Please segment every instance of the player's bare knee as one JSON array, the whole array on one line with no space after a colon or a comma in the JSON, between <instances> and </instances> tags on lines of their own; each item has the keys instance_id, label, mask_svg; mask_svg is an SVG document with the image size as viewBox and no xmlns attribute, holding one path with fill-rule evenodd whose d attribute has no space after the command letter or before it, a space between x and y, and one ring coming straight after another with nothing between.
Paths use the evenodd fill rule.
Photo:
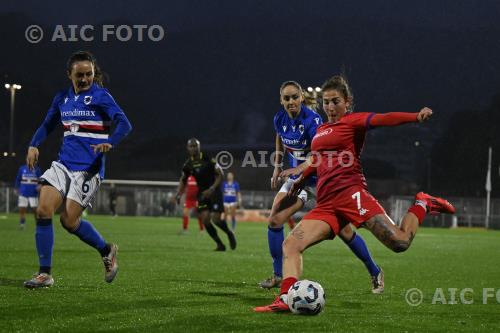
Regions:
<instances>
[{"instance_id":1,"label":"player's bare knee","mask_svg":"<svg viewBox=\"0 0 500 333\"><path fill-rule=\"evenodd\" d=\"M409 242L398 239L391 239L390 243L390 247L395 253L399 253L404 252L409 248Z\"/></svg>"},{"instance_id":2,"label":"player's bare knee","mask_svg":"<svg viewBox=\"0 0 500 333\"><path fill-rule=\"evenodd\" d=\"M61 213L60 220L60 222L64 229L66 229L69 233L73 233L76 228L78 220L71 219L66 213Z\"/></svg>"},{"instance_id":3,"label":"player's bare knee","mask_svg":"<svg viewBox=\"0 0 500 333\"><path fill-rule=\"evenodd\" d=\"M40 204L36 209L36 216L39 218L52 218L54 212L50 206L44 204Z\"/></svg>"},{"instance_id":4,"label":"player's bare knee","mask_svg":"<svg viewBox=\"0 0 500 333\"><path fill-rule=\"evenodd\" d=\"M268 220L269 227L274 228L278 228L282 227L284 223L281 219L276 216L278 215L271 215Z\"/></svg>"},{"instance_id":5,"label":"player's bare knee","mask_svg":"<svg viewBox=\"0 0 500 333\"><path fill-rule=\"evenodd\" d=\"M287 237L283 243L282 245L283 253L284 255L288 255L302 253L304 249L304 247L299 240L293 237Z\"/></svg>"}]
</instances>

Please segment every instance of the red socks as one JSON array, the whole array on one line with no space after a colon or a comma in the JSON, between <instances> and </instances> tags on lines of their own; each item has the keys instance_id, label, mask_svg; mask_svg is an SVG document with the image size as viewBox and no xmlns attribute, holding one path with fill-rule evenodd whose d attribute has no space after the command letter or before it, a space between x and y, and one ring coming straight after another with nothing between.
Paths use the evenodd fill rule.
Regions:
<instances>
[{"instance_id":1,"label":"red socks","mask_svg":"<svg viewBox=\"0 0 500 333\"><path fill-rule=\"evenodd\" d=\"M189 216L183 216L183 222L182 226L183 230L187 230L189 221Z\"/></svg>"},{"instance_id":2,"label":"red socks","mask_svg":"<svg viewBox=\"0 0 500 333\"><path fill-rule=\"evenodd\" d=\"M204 230L204 226L201 220L202 219L198 217L198 222L200 231L203 231Z\"/></svg>"},{"instance_id":3,"label":"red socks","mask_svg":"<svg viewBox=\"0 0 500 333\"><path fill-rule=\"evenodd\" d=\"M411 206L408 210L409 213L412 213L416 215L418 219L419 225L421 225L426 215L426 210L423 206L415 204L416 205Z\"/></svg>"},{"instance_id":4,"label":"red socks","mask_svg":"<svg viewBox=\"0 0 500 333\"><path fill-rule=\"evenodd\" d=\"M289 277L284 279L283 279L281 284L280 295L287 294L288 292L288 291L293 284L298 281L297 278L293 277Z\"/></svg>"}]
</instances>

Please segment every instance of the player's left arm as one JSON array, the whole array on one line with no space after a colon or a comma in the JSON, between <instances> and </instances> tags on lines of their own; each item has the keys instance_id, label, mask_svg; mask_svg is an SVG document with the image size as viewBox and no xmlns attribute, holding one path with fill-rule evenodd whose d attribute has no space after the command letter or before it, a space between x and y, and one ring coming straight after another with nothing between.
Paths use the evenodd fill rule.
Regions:
<instances>
[{"instance_id":1,"label":"player's left arm","mask_svg":"<svg viewBox=\"0 0 500 333\"><path fill-rule=\"evenodd\" d=\"M421 123L429 120L433 113L431 109L427 107L423 107L419 112L412 113L400 112L391 112L383 114L371 114L367 119L369 126L366 127L394 126L396 126L408 123L412 123L417 122Z\"/></svg>"},{"instance_id":2,"label":"player's left arm","mask_svg":"<svg viewBox=\"0 0 500 333\"><path fill-rule=\"evenodd\" d=\"M187 179L190 174L191 174L191 170L187 162L186 162L183 167L180 179L179 178L179 183L177 191L176 196L175 196L177 204L181 204L180 203L181 198L185 191Z\"/></svg>"},{"instance_id":3,"label":"player's left arm","mask_svg":"<svg viewBox=\"0 0 500 333\"><path fill-rule=\"evenodd\" d=\"M223 180L224 176L222 169L215 161L215 160L210 161L213 165L215 173L215 180L213 184L206 190L202 193L204 197L208 197L213 194L216 189L220 187Z\"/></svg>"},{"instance_id":4,"label":"player's left arm","mask_svg":"<svg viewBox=\"0 0 500 333\"><path fill-rule=\"evenodd\" d=\"M100 105L102 109L113 121L116 125L115 129L111 136L109 137L108 142L102 143L95 145L91 145L95 153L103 153L107 152L118 145L121 140L131 132L132 126L130 122L122 110L117 104L114 100L112 96L106 91L101 95L100 100Z\"/></svg>"},{"instance_id":5,"label":"player's left arm","mask_svg":"<svg viewBox=\"0 0 500 333\"><path fill-rule=\"evenodd\" d=\"M216 163L214 164L215 172L215 180L211 187L210 188L212 192L219 188L223 180L224 176L224 174L222 168Z\"/></svg>"}]
</instances>

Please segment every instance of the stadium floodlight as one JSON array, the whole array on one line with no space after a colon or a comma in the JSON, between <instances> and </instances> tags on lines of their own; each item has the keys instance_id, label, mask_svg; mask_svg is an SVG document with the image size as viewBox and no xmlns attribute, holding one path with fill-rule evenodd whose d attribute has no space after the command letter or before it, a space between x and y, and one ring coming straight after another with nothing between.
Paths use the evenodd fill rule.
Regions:
<instances>
[{"instance_id":1,"label":"stadium floodlight","mask_svg":"<svg viewBox=\"0 0 500 333\"><path fill-rule=\"evenodd\" d=\"M313 92L313 88L312 87L308 87L307 90L309 92Z\"/></svg>"},{"instance_id":2,"label":"stadium floodlight","mask_svg":"<svg viewBox=\"0 0 500 333\"><path fill-rule=\"evenodd\" d=\"M321 92L321 88L319 87L315 87L315 91L318 93Z\"/></svg>"},{"instance_id":3,"label":"stadium floodlight","mask_svg":"<svg viewBox=\"0 0 500 333\"><path fill-rule=\"evenodd\" d=\"M10 111L10 121L9 142L9 152L15 156L14 152L13 151L13 142L14 120L15 98L16 89L17 90L21 90L22 86L16 83L12 84L7 83L4 85L6 89L10 91L11 96Z\"/></svg>"}]
</instances>

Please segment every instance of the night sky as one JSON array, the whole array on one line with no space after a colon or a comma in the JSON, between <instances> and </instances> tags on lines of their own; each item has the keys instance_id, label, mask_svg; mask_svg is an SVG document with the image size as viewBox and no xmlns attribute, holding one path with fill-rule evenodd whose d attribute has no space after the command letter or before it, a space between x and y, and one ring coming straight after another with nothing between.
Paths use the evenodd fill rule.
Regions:
<instances>
[{"instance_id":1,"label":"night sky","mask_svg":"<svg viewBox=\"0 0 500 333\"><path fill-rule=\"evenodd\" d=\"M14 82L24 85L16 98L15 151L23 155L33 133L42 120L55 92L69 85L65 75L65 62L71 53L82 48L92 51L109 77L107 86L134 125L134 131L110 158L110 170L120 177L126 177L120 165L125 161L140 158L144 172L135 172L136 177L156 179L169 177L156 169L175 171L183 156L173 164L163 158L183 149L185 139L195 136L209 146L272 147L274 135L271 119L279 107L278 88L282 81L294 79L306 86L319 86L326 78L341 72L346 74L354 91L355 110L380 112L399 111L415 112L425 105L435 110L435 118L428 130L421 133L430 151L434 142L446 133L448 121L459 111L487 109L500 91L500 25L500 3L496 1L382 1L291 1L217 1L117 2L91 1L81 2L53 1L49 3L34 1L3 2L0 6L0 28L3 46L0 55L0 74L5 82ZM161 25L167 33L162 41L102 41L99 28L105 25L135 24ZM49 40L57 24L95 25L94 41L62 42ZM6 150L8 145L9 95L6 90L0 96L0 150ZM39 24L45 31L44 40L37 44L29 44L24 37L26 27ZM394 135L406 135L404 130L389 135L377 134L378 142L391 146ZM57 147L60 137L53 135L46 147ZM11 178L2 167L1 180ZM55 156L45 150L41 152L50 160ZM370 157L377 152L366 151Z\"/></svg>"}]
</instances>

